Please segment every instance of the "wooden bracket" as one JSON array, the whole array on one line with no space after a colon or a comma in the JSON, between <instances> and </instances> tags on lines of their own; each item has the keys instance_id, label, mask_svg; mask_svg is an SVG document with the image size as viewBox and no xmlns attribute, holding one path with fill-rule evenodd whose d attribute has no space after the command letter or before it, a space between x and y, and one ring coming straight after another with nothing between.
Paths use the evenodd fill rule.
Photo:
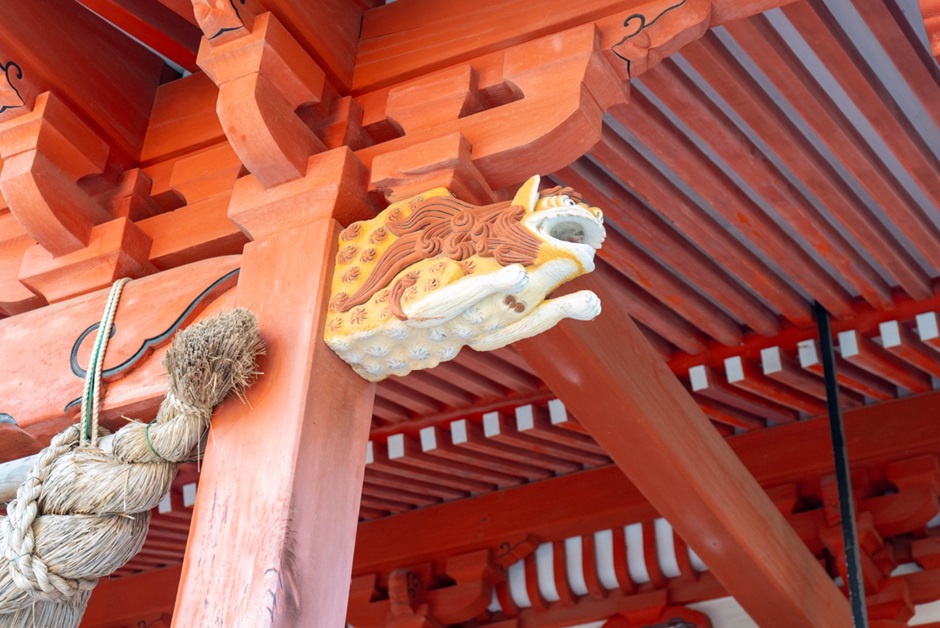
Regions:
<instances>
[{"instance_id":1,"label":"wooden bracket","mask_svg":"<svg viewBox=\"0 0 940 628\"><path fill-rule=\"evenodd\" d=\"M305 176L308 156L325 150L324 144L295 112L301 106L320 103L324 94L325 74L273 15L265 13L255 17L250 32L226 42L214 44L205 38L200 47L197 63L220 89L216 110L226 135L242 162L266 189Z\"/></svg>"},{"instance_id":2,"label":"wooden bracket","mask_svg":"<svg viewBox=\"0 0 940 628\"><path fill-rule=\"evenodd\" d=\"M152 240L133 222L123 217L95 226L91 231L87 246L77 251L56 257L43 247L38 245L29 248L24 253L19 275L20 282L52 303L107 287L117 279L123 277L137 278L152 273L156 270L149 261Z\"/></svg>"},{"instance_id":3,"label":"wooden bracket","mask_svg":"<svg viewBox=\"0 0 940 628\"><path fill-rule=\"evenodd\" d=\"M414 164L441 162L440 156L423 157L417 145L433 147L437 153L441 145L427 143L459 134L469 143L472 162L490 188L496 190L520 183L532 172L551 172L568 165L596 143L600 136L602 115L611 105L626 102L627 88L603 54L599 33L591 23L472 60L471 64L445 70L430 78L407 82L390 89L367 94L359 99L364 111L363 125L368 129L383 125L402 129L405 135L356 151L368 166L381 155L416 147L405 157ZM390 166L380 162L375 180L385 186L396 184L394 175L389 179Z\"/></svg>"},{"instance_id":4,"label":"wooden bracket","mask_svg":"<svg viewBox=\"0 0 940 628\"><path fill-rule=\"evenodd\" d=\"M388 576L387 596L378 590L378 576L374 573L353 578L351 589L348 622L360 628L385 626L430 627L455 624L473 619L485 611L492 599L493 587L505 579L505 569L494 564L490 550L482 550L448 558L443 575L454 584L431 589L428 584L433 581L430 565L410 569L394 569Z\"/></svg>"},{"instance_id":5,"label":"wooden bracket","mask_svg":"<svg viewBox=\"0 0 940 628\"><path fill-rule=\"evenodd\" d=\"M8 208L2 207L4 198L0 195L0 314L11 316L31 310L46 304L45 300L31 291L18 280L20 264L25 251L35 245L35 241L24 231Z\"/></svg>"},{"instance_id":6,"label":"wooden bracket","mask_svg":"<svg viewBox=\"0 0 940 628\"><path fill-rule=\"evenodd\" d=\"M0 172L0 190L17 220L35 241L55 257L77 251L87 246L93 226L111 218L107 212L76 184L84 176L101 173L104 169L109 152L108 146L59 99L50 91L37 96L34 109L0 124L0 157L3 161L3 168Z\"/></svg>"},{"instance_id":7,"label":"wooden bracket","mask_svg":"<svg viewBox=\"0 0 940 628\"><path fill-rule=\"evenodd\" d=\"M436 187L445 187L456 197L475 204L484 205L503 200L490 187L481 173L473 164L470 144L466 137L459 133L455 133L378 156L372 163L372 185L391 203L411 197Z\"/></svg>"},{"instance_id":8,"label":"wooden bracket","mask_svg":"<svg viewBox=\"0 0 940 628\"><path fill-rule=\"evenodd\" d=\"M229 216L247 235L256 240L270 234L326 218L332 217L345 226L354 221L373 217L371 202L367 194L368 172L352 152L344 147L311 156L303 177L268 190L256 175L241 177L235 184L229 209Z\"/></svg>"},{"instance_id":9,"label":"wooden bracket","mask_svg":"<svg viewBox=\"0 0 940 628\"><path fill-rule=\"evenodd\" d=\"M243 36L252 30L254 17L264 11L263 7L253 0L193 0L193 6L194 14L206 40L213 45L223 44Z\"/></svg>"},{"instance_id":10,"label":"wooden bracket","mask_svg":"<svg viewBox=\"0 0 940 628\"><path fill-rule=\"evenodd\" d=\"M134 221L142 220L160 213L160 209L151 196L152 181L148 175L138 168L125 171L120 176L117 185L95 196L97 202L114 218L120 218L124 217Z\"/></svg>"},{"instance_id":11,"label":"wooden bracket","mask_svg":"<svg viewBox=\"0 0 940 628\"><path fill-rule=\"evenodd\" d=\"M712 17L712 0L665 0L645 7L642 12L636 11L616 16L617 21L622 20L622 27L605 29L605 43L609 43L609 56L626 64L626 74L628 78L645 72L686 44L701 37L709 28Z\"/></svg>"}]
</instances>

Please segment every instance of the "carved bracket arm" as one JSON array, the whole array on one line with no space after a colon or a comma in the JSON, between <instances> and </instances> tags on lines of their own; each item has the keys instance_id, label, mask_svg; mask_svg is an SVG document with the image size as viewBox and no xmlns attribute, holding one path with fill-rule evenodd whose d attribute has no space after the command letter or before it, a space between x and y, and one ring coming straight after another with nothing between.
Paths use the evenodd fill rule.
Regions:
<instances>
[{"instance_id":1,"label":"carved bracket arm","mask_svg":"<svg viewBox=\"0 0 940 628\"><path fill-rule=\"evenodd\" d=\"M0 189L17 221L31 237L55 257L85 248L93 226L109 219L108 213L76 184L84 176L103 172L109 152L108 146L60 100L51 91L38 95L34 109L0 124L0 157L3 161L3 168L0 172Z\"/></svg>"},{"instance_id":2,"label":"carved bracket arm","mask_svg":"<svg viewBox=\"0 0 940 628\"><path fill-rule=\"evenodd\" d=\"M326 149L323 144L295 112L300 106L320 103L324 93L325 74L271 13L255 16L251 31L230 41L214 44L203 38L196 62L220 88L216 110L226 135L238 156L252 174L267 188L304 176L308 157Z\"/></svg>"}]
</instances>

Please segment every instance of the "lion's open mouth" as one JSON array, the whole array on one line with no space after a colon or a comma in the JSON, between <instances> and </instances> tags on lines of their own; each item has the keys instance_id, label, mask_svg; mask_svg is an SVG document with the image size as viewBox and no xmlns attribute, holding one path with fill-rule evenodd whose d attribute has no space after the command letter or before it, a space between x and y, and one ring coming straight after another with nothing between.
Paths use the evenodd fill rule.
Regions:
<instances>
[{"instance_id":1,"label":"lion's open mouth","mask_svg":"<svg viewBox=\"0 0 940 628\"><path fill-rule=\"evenodd\" d=\"M545 218L537 229L544 235L555 240L572 244L587 245L595 249L600 248L606 234L601 220L593 216L585 215L588 212L566 212Z\"/></svg>"}]
</instances>

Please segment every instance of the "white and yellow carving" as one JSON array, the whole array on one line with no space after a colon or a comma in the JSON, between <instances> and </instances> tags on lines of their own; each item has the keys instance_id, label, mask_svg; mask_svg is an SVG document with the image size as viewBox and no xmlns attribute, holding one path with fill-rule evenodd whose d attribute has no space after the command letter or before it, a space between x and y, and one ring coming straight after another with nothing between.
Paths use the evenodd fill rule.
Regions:
<instances>
[{"instance_id":1,"label":"white and yellow carving","mask_svg":"<svg viewBox=\"0 0 940 628\"><path fill-rule=\"evenodd\" d=\"M326 343L364 378L372 382L430 367L454 358L464 345L485 352L545 331L564 318L591 320L601 312L598 296L586 290L545 301L545 296L562 283L594 269L594 253L605 238L602 211L582 204L570 190L538 191L539 176L534 176L518 191L512 203L478 208L459 202L444 187L392 204L375 219L350 225L340 236L325 335Z\"/></svg>"}]
</instances>

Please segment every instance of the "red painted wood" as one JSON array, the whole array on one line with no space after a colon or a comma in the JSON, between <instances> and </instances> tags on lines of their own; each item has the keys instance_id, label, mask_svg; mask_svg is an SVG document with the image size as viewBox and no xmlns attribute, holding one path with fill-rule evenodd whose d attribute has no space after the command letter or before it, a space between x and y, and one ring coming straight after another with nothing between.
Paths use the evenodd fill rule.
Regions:
<instances>
[{"instance_id":1,"label":"red painted wood","mask_svg":"<svg viewBox=\"0 0 940 628\"><path fill-rule=\"evenodd\" d=\"M730 55L714 37L710 36L701 41L689 58L695 68L702 73L728 97L734 97L737 112L773 149L840 221L846 230L865 246L911 296L922 298L930 294L929 284L923 272L896 241L862 205L826 161L793 126L765 94L743 78L742 68L730 59ZM780 91L806 122L822 139L841 163L852 173L867 192L883 207L890 206L905 212L912 211L910 203L881 162L838 107L812 77L764 17L728 24L728 32Z\"/></svg>"},{"instance_id":2,"label":"red painted wood","mask_svg":"<svg viewBox=\"0 0 940 628\"><path fill-rule=\"evenodd\" d=\"M81 396L83 380L71 371L70 354L74 343L87 328L99 321L108 293L108 288L0 321L0 351L5 355L32 355L18 376L0 379L1 411L11 414L22 427L39 428L63 416L64 405ZM142 339L156 337L169 328L202 291L240 265L239 255L200 262L134 281L125 287L115 320L117 330L108 347L103 368L111 369L131 358L141 347ZM112 427L122 414L141 416L153 412L166 390L165 372L159 362L170 339L166 339L160 346L147 350L155 353L115 376L105 378L109 385L103 400L102 417ZM238 281L233 276L211 292L183 323L188 324L198 317L218 310L224 303L218 299ZM76 358L83 369L87 364L94 334L82 341ZM34 334L36 328L45 330L40 339ZM45 391L43 395L35 395L37 388ZM30 383L28 387L21 385L27 378Z\"/></svg>"},{"instance_id":3,"label":"red painted wood","mask_svg":"<svg viewBox=\"0 0 940 628\"><path fill-rule=\"evenodd\" d=\"M784 8L784 14L791 21L871 124L897 160L935 206L940 206L940 190L936 184L940 168L940 164L912 126L903 116L897 116L890 104L891 96L867 65L862 55L856 50L825 7L819 3L795 3ZM940 256L940 229L929 218L916 208L891 213L898 227L935 267Z\"/></svg>"},{"instance_id":4,"label":"red painted wood","mask_svg":"<svg viewBox=\"0 0 940 628\"><path fill-rule=\"evenodd\" d=\"M80 628L117 628L123 626L135 626L142 622L147 625L164 615L171 615L176 597L181 570L178 566L153 571L141 576L113 580L105 579L95 588L81 621Z\"/></svg>"},{"instance_id":5,"label":"red painted wood","mask_svg":"<svg viewBox=\"0 0 940 628\"><path fill-rule=\"evenodd\" d=\"M579 464L558 456L550 455L525 446L505 442L501 439L489 437L485 435L481 426L468 420L461 420L460 429L464 431L465 440L459 440L452 435L459 427L452 424L451 428L453 445L460 449L515 462L519 462L545 470L551 473L565 473L575 471L581 468Z\"/></svg>"},{"instance_id":6,"label":"red painted wood","mask_svg":"<svg viewBox=\"0 0 940 628\"><path fill-rule=\"evenodd\" d=\"M607 312L591 323L563 322L534 340L523 341L515 345L617 463L646 494L758 623L772 623L785 616L793 626L846 625L851 619L847 602L727 444L717 435L708 420L631 321L621 314ZM597 290L602 301L607 292L589 275L574 283ZM575 345L590 352L566 352L566 348Z\"/></svg>"},{"instance_id":7,"label":"red painted wood","mask_svg":"<svg viewBox=\"0 0 940 628\"><path fill-rule=\"evenodd\" d=\"M707 133L699 134L706 144L740 176L779 215L814 249L829 252L827 258L851 284L875 305L884 308L891 305L890 288L867 264L859 262L854 251L840 231L828 223L803 195L793 188L771 162L762 156L760 151L708 97L682 73L674 61L667 60L640 80L654 95L691 129L708 129ZM742 76L739 82L751 82Z\"/></svg>"},{"instance_id":8,"label":"red painted wood","mask_svg":"<svg viewBox=\"0 0 940 628\"><path fill-rule=\"evenodd\" d=\"M162 77L164 65L161 59L141 46L136 45L124 35L75 2L54 1L18 3L5 7L4 18L0 24L0 56L7 62L14 61L23 71L22 81L13 80L26 103L24 109L8 108L3 117L10 117L31 109L36 95L51 90L113 148L111 159L126 168L139 157L154 95Z\"/></svg>"},{"instance_id":9,"label":"red painted wood","mask_svg":"<svg viewBox=\"0 0 940 628\"><path fill-rule=\"evenodd\" d=\"M630 105L612 108L610 114L650 148L655 155L676 172L718 212L756 246L772 257L779 267L835 315L844 316L851 314L851 300L842 287L796 245L790 237L774 222L724 174L647 99L635 92L631 96Z\"/></svg>"},{"instance_id":10,"label":"red painted wood","mask_svg":"<svg viewBox=\"0 0 940 628\"><path fill-rule=\"evenodd\" d=\"M268 351L260 368L264 373L248 394L252 406L232 402L217 415L205 458L175 614L196 626L217 622L271 626L341 625L345 617L350 572L374 390L374 386L357 377L321 340L339 224L327 218L265 237L247 246L238 291L239 302L257 313ZM266 524L259 527L254 515L262 511Z\"/></svg>"},{"instance_id":11,"label":"red painted wood","mask_svg":"<svg viewBox=\"0 0 940 628\"><path fill-rule=\"evenodd\" d=\"M601 140L592 150L590 155L665 217L683 233L704 249L710 256L727 269L732 269L738 278L794 323L807 323L811 317L809 305L759 259L687 198L666 178L608 126L604 128ZM619 220L618 206L614 204L612 218ZM599 182L596 177L591 177L595 188Z\"/></svg>"},{"instance_id":12,"label":"red painted wood","mask_svg":"<svg viewBox=\"0 0 940 628\"><path fill-rule=\"evenodd\" d=\"M597 261L594 273L611 286L613 295L611 305L628 313L664 339L690 355L702 354L706 347L706 339L700 331L636 284L630 281L617 270L602 260Z\"/></svg>"},{"instance_id":13,"label":"red painted wood","mask_svg":"<svg viewBox=\"0 0 940 628\"><path fill-rule=\"evenodd\" d=\"M511 475L519 476L528 480L544 479L553 476L552 472L544 468L518 461L504 459L494 455L489 455L453 444L449 431L436 426L430 426L421 431L422 448L425 454L477 467L483 467Z\"/></svg>"},{"instance_id":14,"label":"red painted wood","mask_svg":"<svg viewBox=\"0 0 940 628\"><path fill-rule=\"evenodd\" d=\"M594 205L603 208L606 219L614 222L647 250L674 269L679 270L683 279L711 297L712 301L720 303L733 315L762 335L773 335L779 331L779 322L776 315L737 284L736 280L705 255L689 245L688 240L640 202L625 194L621 185L584 159L554 173L556 178L577 190ZM607 260L626 275L625 270L606 249L607 241L599 256ZM668 302L687 304L693 310L697 309L696 298L682 298L677 295ZM669 296L662 282L650 281L657 297ZM605 128L602 137L610 132Z\"/></svg>"},{"instance_id":15,"label":"red painted wood","mask_svg":"<svg viewBox=\"0 0 940 628\"><path fill-rule=\"evenodd\" d=\"M202 34L199 28L160 3L146 0L79 0L79 2L121 30L135 38L190 72L198 71L196 64L196 54ZM191 4L188 11L192 14Z\"/></svg>"},{"instance_id":16,"label":"red painted wood","mask_svg":"<svg viewBox=\"0 0 940 628\"><path fill-rule=\"evenodd\" d=\"M885 349L867 338L851 331L840 333L839 341L842 357L849 362L877 376L913 392L925 392L931 389L929 376L890 353Z\"/></svg>"},{"instance_id":17,"label":"red painted wood","mask_svg":"<svg viewBox=\"0 0 940 628\"><path fill-rule=\"evenodd\" d=\"M706 365L695 365L689 372L691 390L698 396L706 398L767 420L772 420L776 422L788 422L796 419L797 415L792 408L788 408L749 392L737 389L729 384L724 374L724 367L714 369Z\"/></svg>"},{"instance_id":18,"label":"red painted wood","mask_svg":"<svg viewBox=\"0 0 940 628\"><path fill-rule=\"evenodd\" d=\"M814 397L780 383L763 375L756 364L737 358L730 358L726 363L726 375L731 385L751 392L786 407L795 409L810 415L815 415L824 413L826 409L825 403ZM733 371L737 375L733 379L731 375Z\"/></svg>"}]
</instances>

